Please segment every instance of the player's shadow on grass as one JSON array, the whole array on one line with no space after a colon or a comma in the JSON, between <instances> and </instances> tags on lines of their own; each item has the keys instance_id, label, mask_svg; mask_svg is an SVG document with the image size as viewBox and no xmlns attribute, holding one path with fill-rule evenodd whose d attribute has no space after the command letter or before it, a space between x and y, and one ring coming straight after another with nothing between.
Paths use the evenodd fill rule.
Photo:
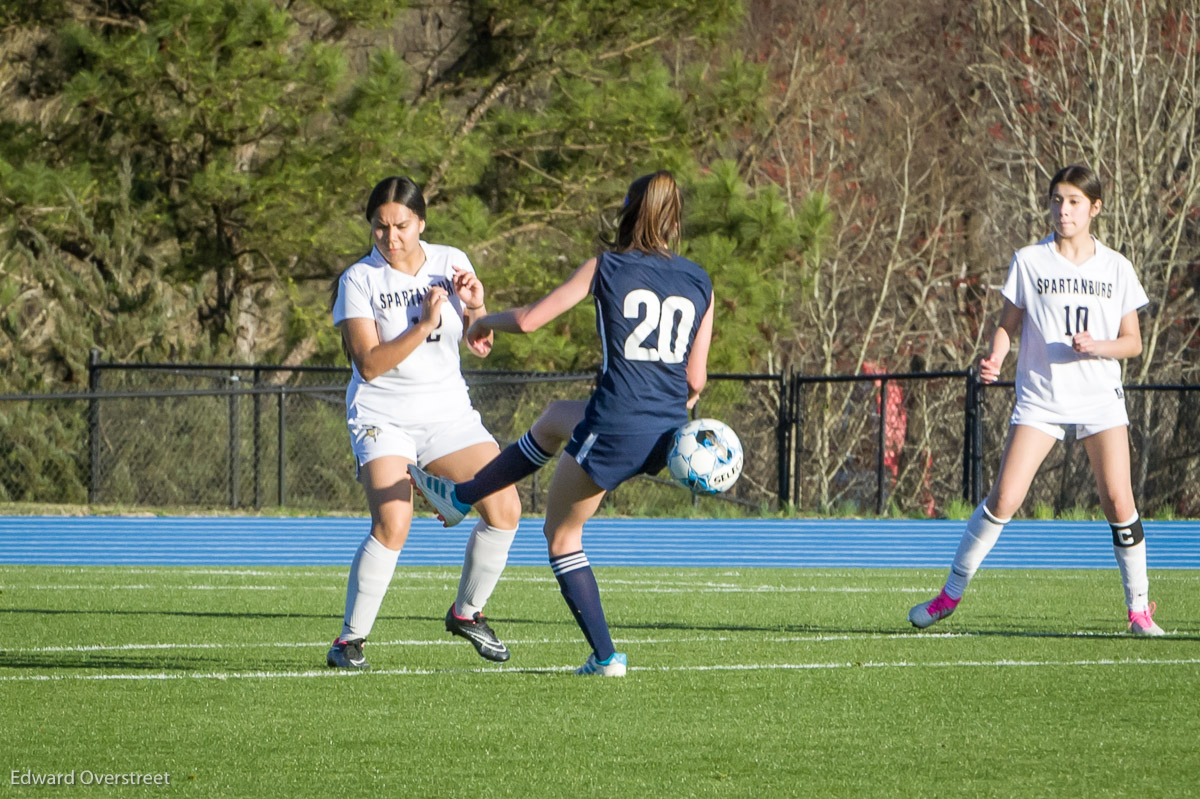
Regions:
<instances>
[{"instance_id":1,"label":"player's shadow on grass","mask_svg":"<svg viewBox=\"0 0 1200 799\"><path fill-rule=\"evenodd\" d=\"M1154 641L1183 641L1200 640L1200 633L1188 631L1180 632L1173 632L1167 627L1167 634L1160 637L1138 636L1122 630L1104 631L1106 630L1068 632L1048 630L1033 630L1025 627L1018 629L939 629L939 632L955 634L965 637L982 638L1033 638L1083 641L1096 640L1125 640L1133 642ZM916 630L913 635L921 635Z\"/></svg>"},{"instance_id":2,"label":"player's shadow on grass","mask_svg":"<svg viewBox=\"0 0 1200 799\"><path fill-rule=\"evenodd\" d=\"M613 630L677 631L692 632L727 633L751 632L757 633L794 634L806 633L815 635L846 634L857 634L868 635L887 634L895 631L884 627L860 628L842 625L820 625L800 623L750 624L699 624L682 621L677 622L661 621L650 623L629 623L612 621Z\"/></svg>"},{"instance_id":3,"label":"player's shadow on grass","mask_svg":"<svg viewBox=\"0 0 1200 799\"><path fill-rule=\"evenodd\" d=\"M41 616L69 615L85 616L92 615L109 617L114 616L160 616L194 618L263 619L312 619L326 621L339 615L335 612L320 614L250 611L243 612L225 611L192 611L155 609L137 610L91 609L49 609L27 608L0 608L0 615L18 616L22 615Z\"/></svg>"}]
</instances>

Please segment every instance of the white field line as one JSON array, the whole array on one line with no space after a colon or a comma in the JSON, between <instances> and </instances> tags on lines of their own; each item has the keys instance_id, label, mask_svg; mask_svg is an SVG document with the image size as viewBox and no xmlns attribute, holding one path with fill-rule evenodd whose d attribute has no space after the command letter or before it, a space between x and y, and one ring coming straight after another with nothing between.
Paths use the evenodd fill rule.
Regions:
<instances>
[{"instance_id":1,"label":"white field line","mask_svg":"<svg viewBox=\"0 0 1200 799\"><path fill-rule=\"evenodd\" d=\"M615 638L614 642L621 645L653 645L723 643L755 643L776 644L898 640L915 641L940 641L948 639L971 639L980 637L978 633L918 633L914 631L901 633L841 634L822 634L762 637L717 635L633 638ZM56 646L7 648L0 650L6 654L38 654L185 650L217 650L247 648L305 648L320 649L328 645L326 641L315 642L179 643L61 645ZM369 648L440 646L462 646L463 642L455 637L434 639L405 639L369 642ZM507 644L525 646L578 644L578 638L505 639ZM1054 635L1058 639L1129 638L1127 634L1118 632L1108 633L1081 631Z\"/></svg>"},{"instance_id":2,"label":"white field line","mask_svg":"<svg viewBox=\"0 0 1200 799\"><path fill-rule=\"evenodd\" d=\"M272 679L309 679L313 678L360 679L383 676L422 676L468 674L509 675L567 673L574 671L575 666L554 666L530 668L517 668L498 666L470 669L385 669L357 672L337 669L286 671L157 673L0 676L0 682L109 681L138 681ZM662 673L671 672L765 671L811 671L864 668L887 669L922 668L1064 668L1120 666L1200 666L1200 658L1166 659L1129 658L1124 659L1066 660L1020 660L915 662L911 661L875 662L877 661L698 665L687 666L631 667L630 672Z\"/></svg>"},{"instance_id":3,"label":"white field line","mask_svg":"<svg viewBox=\"0 0 1200 799\"><path fill-rule=\"evenodd\" d=\"M645 583L643 587L627 584L614 584L610 581L605 583L607 593L734 593L738 594L767 593L793 594L798 593L882 593L927 594L937 589L922 587L800 586L796 587L764 585L760 586L741 586L697 583L693 584L663 584ZM286 585L203 585L181 584L176 585L156 584L29 584L0 585L0 591L99 591L144 590L180 591L197 590L220 591L252 590L257 591L326 591L345 592L345 586L340 584L296 586ZM389 592L402 591L429 590L425 587L406 586L400 581L389 586ZM540 581L548 586L556 585L552 580Z\"/></svg>"}]
</instances>

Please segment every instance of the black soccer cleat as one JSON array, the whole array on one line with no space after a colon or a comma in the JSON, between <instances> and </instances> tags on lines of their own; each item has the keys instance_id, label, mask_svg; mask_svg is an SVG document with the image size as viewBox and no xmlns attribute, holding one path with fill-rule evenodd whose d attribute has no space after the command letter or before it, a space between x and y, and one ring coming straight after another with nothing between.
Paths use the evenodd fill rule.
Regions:
<instances>
[{"instance_id":1,"label":"black soccer cleat","mask_svg":"<svg viewBox=\"0 0 1200 799\"><path fill-rule=\"evenodd\" d=\"M445 627L448 632L465 638L471 642L481 657L496 662L504 662L510 659L510 653L505 644L501 642L487 623L481 613L476 612L471 620L457 617L453 603L445 618Z\"/></svg>"},{"instance_id":2,"label":"black soccer cleat","mask_svg":"<svg viewBox=\"0 0 1200 799\"><path fill-rule=\"evenodd\" d=\"M365 658L363 651L364 639L356 639L345 641L337 639L327 654L327 663L329 667L347 669L368 670L370 667Z\"/></svg>"}]
</instances>

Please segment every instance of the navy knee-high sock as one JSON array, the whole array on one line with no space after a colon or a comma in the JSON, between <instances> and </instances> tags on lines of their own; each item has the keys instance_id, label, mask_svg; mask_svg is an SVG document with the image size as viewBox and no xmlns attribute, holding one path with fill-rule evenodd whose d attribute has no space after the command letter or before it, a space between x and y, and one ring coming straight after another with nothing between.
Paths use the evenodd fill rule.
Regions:
<instances>
[{"instance_id":1,"label":"navy knee-high sock","mask_svg":"<svg viewBox=\"0 0 1200 799\"><path fill-rule=\"evenodd\" d=\"M598 661L607 661L615 651L602 607L597 583L585 553L581 551L551 558L550 563L560 587L562 594Z\"/></svg>"},{"instance_id":2,"label":"navy knee-high sock","mask_svg":"<svg viewBox=\"0 0 1200 799\"><path fill-rule=\"evenodd\" d=\"M499 455L480 470L473 479L458 484L455 488L455 496L459 501L472 506L485 497L499 490L515 483L539 470L554 454L546 452L534 441L530 432L526 432L519 440L505 448Z\"/></svg>"}]
</instances>

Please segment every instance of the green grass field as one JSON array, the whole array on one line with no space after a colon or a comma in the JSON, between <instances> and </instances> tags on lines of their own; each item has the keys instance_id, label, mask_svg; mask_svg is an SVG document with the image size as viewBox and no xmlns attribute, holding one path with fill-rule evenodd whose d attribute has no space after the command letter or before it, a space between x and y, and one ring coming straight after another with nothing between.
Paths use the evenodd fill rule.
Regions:
<instances>
[{"instance_id":1,"label":"green grass field","mask_svg":"<svg viewBox=\"0 0 1200 799\"><path fill-rule=\"evenodd\" d=\"M340 625L345 569L75 568L0 566L0 611L5 633L0 659L0 796L189 794L201 796L578 797L874 797L878 796L1159 797L1200 795L1200 571L1155 571L1150 575L1160 623L1173 635L1152 641L1125 636L1119 578L1111 571L983 571L958 614L920 635L906 623L906 609L938 587L943 573L887 570L667 569L599 568L598 574L614 636L632 666L626 679L579 678L570 673L588 653L547 568L510 568L489 608L492 622L514 653L504 668L487 664L440 626L457 581L456 568L400 568L366 651L374 671L349 675L324 668L324 653ZM82 786L84 779L131 774L169 774L170 786ZM20 781L74 772L75 788L22 785Z\"/></svg>"}]
</instances>

